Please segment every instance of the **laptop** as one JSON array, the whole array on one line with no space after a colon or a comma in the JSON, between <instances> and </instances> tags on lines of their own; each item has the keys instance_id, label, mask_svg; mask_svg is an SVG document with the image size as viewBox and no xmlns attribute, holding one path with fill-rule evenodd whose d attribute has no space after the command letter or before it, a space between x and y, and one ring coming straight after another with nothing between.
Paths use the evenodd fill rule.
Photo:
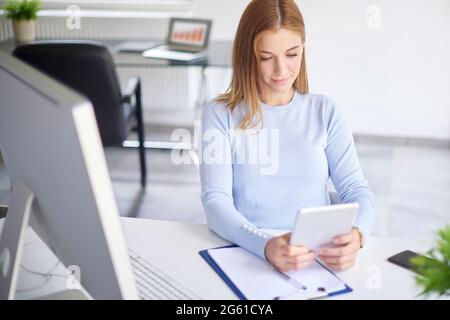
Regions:
<instances>
[{"instance_id":1,"label":"laptop","mask_svg":"<svg viewBox=\"0 0 450 320\"><path fill-rule=\"evenodd\" d=\"M162 59L181 61L191 61L201 59L206 59L207 55L207 50L212 22L212 20L204 19L176 18L171 18L169 24L169 30L165 44L152 48L143 52L143 57Z\"/></svg>"},{"instance_id":2,"label":"laptop","mask_svg":"<svg viewBox=\"0 0 450 320\"><path fill-rule=\"evenodd\" d=\"M143 41L130 40L122 42L115 49L121 52L137 53L141 53L148 49L153 48L162 44L162 41Z\"/></svg>"}]
</instances>

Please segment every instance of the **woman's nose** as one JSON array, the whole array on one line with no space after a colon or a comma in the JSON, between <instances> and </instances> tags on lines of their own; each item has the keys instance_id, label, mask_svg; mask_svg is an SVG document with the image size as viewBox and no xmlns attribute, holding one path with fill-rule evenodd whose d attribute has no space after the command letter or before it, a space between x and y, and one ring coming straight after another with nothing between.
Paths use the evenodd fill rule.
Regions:
<instances>
[{"instance_id":1,"label":"woman's nose","mask_svg":"<svg viewBox=\"0 0 450 320\"><path fill-rule=\"evenodd\" d=\"M280 75L284 74L284 72L286 68L286 62L281 58L280 58L276 59L274 74L280 74Z\"/></svg>"}]
</instances>

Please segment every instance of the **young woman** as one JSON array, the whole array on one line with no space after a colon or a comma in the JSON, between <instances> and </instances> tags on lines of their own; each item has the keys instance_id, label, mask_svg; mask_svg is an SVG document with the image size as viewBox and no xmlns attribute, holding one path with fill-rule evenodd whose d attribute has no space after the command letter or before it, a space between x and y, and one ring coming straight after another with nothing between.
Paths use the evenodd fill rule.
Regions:
<instances>
[{"instance_id":1,"label":"young woman","mask_svg":"<svg viewBox=\"0 0 450 320\"><path fill-rule=\"evenodd\" d=\"M301 13L293 0L253 0L246 8L240 20L233 48L233 72L231 84L227 92L206 106L202 118L203 146L200 170L202 189L201 196L209 227L223 237L265 259L283 271L305 267L318 257L334 270L345 270L354 264L358 251L371 232L374 222L374 203L372 195L360 167L351 133L331 99L323 95L309 94L305 58L305 27ZM280 236L272 236L261 229L275 229L292 230L298 209L302 208L327 205L331 204L327 184L330 177L342 203L358 202L360 206L354 228L349 234L336 237L333 246L314 252L303 246L289 245L290 233ZM274 164L270 170L264 171L268 162L261 154L268 155Z\"/></svg>"}]
</instances>

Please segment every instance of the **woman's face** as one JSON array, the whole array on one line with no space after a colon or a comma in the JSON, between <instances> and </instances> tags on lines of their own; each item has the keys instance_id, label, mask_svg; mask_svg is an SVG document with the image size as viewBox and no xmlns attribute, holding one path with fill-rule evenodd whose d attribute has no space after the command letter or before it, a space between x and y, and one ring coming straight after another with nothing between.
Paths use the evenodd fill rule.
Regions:
<instances>
[{"instance_id":1,"label":"woman's face","mask_svg":"<svg viewBox=\"0 0 450 320\"><path fill-rule=\"evenodd\" d=\"M261 35L260 50L260 62L258 67L259 71L259 82L264 96L275 94L290 93L294 81L297 77L300 69L303 51L303 46L301 36L293 31L285 29L280 29L277 31L266 31Z\"/></svg>"}]
</instances>

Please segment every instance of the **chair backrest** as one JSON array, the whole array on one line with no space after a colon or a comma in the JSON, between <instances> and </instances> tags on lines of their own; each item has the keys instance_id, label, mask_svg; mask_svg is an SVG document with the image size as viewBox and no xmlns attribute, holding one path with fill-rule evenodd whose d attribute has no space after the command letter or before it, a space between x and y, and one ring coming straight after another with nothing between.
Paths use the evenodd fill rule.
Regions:
<instances>
[{"instance_id":1,"label":"chair backrest","mask_svg":"<svg viewBox=\"0 0 450 320\"><path fill-rule=\"evenodd\" d=\"M340 200L338 193L334 191L328 190L330 191L328 191L331 203L331 205L339 204L341 203Z\"/></svg>"},{"instance_id":2,"label":"chair backrest","mask_svg":"<svg viewBox=\"0 0 450 320\"><path fill-rule=\"evenodd\" d=\"M38 41L20 46L14 50L13 55L77 91L89 99L93 105L103 145L119 145L124 140L126 135L124 113L121 103L121 90L113 60L107 48L99 43L92 41Z\"/></svg>"}]
</instances>

